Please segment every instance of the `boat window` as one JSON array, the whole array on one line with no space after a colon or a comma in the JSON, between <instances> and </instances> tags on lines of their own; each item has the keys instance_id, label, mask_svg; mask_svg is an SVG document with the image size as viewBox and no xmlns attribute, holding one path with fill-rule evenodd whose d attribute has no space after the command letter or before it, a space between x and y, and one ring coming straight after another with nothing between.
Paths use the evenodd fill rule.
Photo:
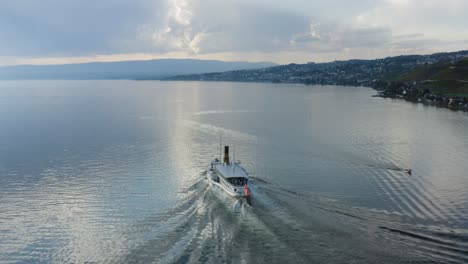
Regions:
<instances>
[{"instance_id":1,"label":"boat window","mask_svg":"<svg viewBox=\"0 0 468 264\"><path fill-rule=\"evenodd\" d=\"M247 179L243 178L229 178L228 180L230 184L238 186L242 186L246 184L247 183Z\"/></svg>"}]
</instances>

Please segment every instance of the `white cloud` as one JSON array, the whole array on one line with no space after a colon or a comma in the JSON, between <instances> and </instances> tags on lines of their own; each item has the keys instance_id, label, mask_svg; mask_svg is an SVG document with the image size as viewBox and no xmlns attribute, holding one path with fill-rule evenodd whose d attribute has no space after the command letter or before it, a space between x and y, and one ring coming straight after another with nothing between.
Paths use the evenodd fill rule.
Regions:
<instances>
[{"instance_id":1,"label":"white cloud","mask_svg":"<svg viewBox=\"0 0 468 264\"><path fill-rule=\"evenodd\" d=\"M169 0L167 13L163 22L163 23L155 25L155 28L151 28L151 40L155 47L166 51L177 50L191 51L195 53L199 51L197 44L202 37L202 32L198 32L193 28L192 23L193 16L192 9L192 3L186 0Z\"/></svg>"}]
</instances>

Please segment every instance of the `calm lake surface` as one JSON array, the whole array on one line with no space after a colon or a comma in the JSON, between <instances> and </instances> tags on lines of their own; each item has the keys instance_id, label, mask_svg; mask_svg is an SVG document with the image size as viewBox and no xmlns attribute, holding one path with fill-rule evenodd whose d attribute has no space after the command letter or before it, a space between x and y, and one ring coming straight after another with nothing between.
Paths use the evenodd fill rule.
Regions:
<instances>
[{"instance_id":1,"label":"calm lake surface","mask_svg":"<svg viewBox=\"0 0 468 264\"><path fill-rule=\"evenodd\" d=\"M373 98L374 91L368 88L274 84L136 81L2 81L0 88L0 263L184 263L189 262L228 263L373 263L468 262L468 114L389 99ZM252 200L232 199L205 181L206 169L211 159L219 156L219 137L221 133L225 144L235 146L236 156L251 175Z\"/></svg>"}]
</instances>

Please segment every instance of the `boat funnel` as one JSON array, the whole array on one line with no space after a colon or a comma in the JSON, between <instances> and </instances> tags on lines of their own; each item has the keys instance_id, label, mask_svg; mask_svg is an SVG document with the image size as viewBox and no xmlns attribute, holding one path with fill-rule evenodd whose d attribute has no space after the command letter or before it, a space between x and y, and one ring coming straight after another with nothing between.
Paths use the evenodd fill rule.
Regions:
<instances>
[{"instance_id":1,"label":"boat funnel","mask_svg":"<svg viewBox=\"0 0 468 264\"><path fill-rule=\"evenodd\" d=\"M224 149L224 156L223 163L229 164L229 146L225 146Z\"/></svg>"}]
</instances>

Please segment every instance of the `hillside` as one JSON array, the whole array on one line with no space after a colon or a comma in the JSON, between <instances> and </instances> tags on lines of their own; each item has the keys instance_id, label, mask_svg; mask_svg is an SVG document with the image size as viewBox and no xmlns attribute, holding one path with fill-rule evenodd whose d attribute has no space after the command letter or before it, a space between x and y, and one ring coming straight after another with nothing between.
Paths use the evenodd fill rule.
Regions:
<instances>
[{"instance_id":1,"label":"hillside","mask_svg":"<svg viewBox=\"0 0 468 264\"><path fill-rule=\"evenodd\" d=\"M455 62L442 62L432 65L427 65L421 66L403 75L395 81L404 82L418 82L420 87L428 90L434 93L441 94L451 95L468 96L468 58L463 58Z\"/></svg>"},{"instance_id":2,"label":"hillside","mask_svg":"<svg viewBox=\"0 0 468 264\"><path fill-rule=\"evenodd\" d=\"M468 51L460 51L449 53L438 53L430 55L415 55L391 57L381 59L369 60L359 60L339 61L324 63L290 64L255 70L246 70L212 73L188 75L184 75L166 78L168 80L189 80L222 81L261 82L318 84L327 85L340 85L367 86L379 89L385 89L388 82L405 81L412 81L418 79L424 80L429 76L440 74L447 76L449 74L464 74L458 73L459 69L449 70L446 69L452 61L458 61L468 55ZM443 73L445 69L448 73Z\"/></svg>"},{"instance_id":3,"label":"hillside","mask_svg":"<svg viewBox=\"0 0 468 264\"><path fill-rule=\"evenodd\" d=\"M263 68L276 65L268 62L258 62L254 63L246 62L228 62L212 60L171 59L160 59L158 60L137 61L103 62L57 65L32 65L6 66L0 67L0 79L158 79L164 77L183 74L191 74L218 71L229 71L243 69L252 69Z\"/></svg>"}]
</instances>

